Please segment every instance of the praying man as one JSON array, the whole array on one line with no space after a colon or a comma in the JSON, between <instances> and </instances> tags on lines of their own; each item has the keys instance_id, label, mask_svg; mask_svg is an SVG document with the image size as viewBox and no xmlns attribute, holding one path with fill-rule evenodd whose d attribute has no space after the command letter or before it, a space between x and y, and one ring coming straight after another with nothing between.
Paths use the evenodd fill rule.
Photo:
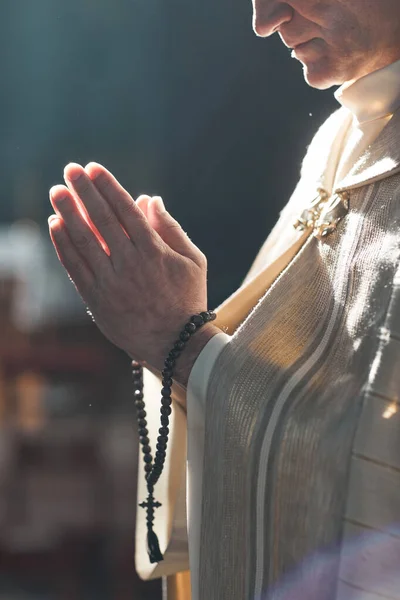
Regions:
<instances>
[{"instance_id":1,"label":"praying man","mask_svg":"<svg viewBox=\"0 0 400 600\"><path fill-rule=\"evenodd\" d=\"M145 549L146 512L138 507L136 565L143 578L169 575L190 568L192 600L371 600L400 598L400 110L400 0L253 0L255 34L265 38L277 33L303 67L306 82L317 90L340 86L334 94L340 105L315 135L304 159L299 183L239 289L216 310L217 320L205 322L186 342L173 370L173 402L168 446L164 445L164 468L153 495L162 506L154 509L154 523L164 560L152 565ZM160 414L161 376L167 356L188 320L207 310L206 257L189 239L158 197L141 196L135 201L103 166L90 162L85 168L72 162L64 169L65 184L53 187L49 193L55 214L49 220L51 238L60 259L103 334L144 368L144 399L148 418L141 434L155 445ZM146 483L140 468L139 499L145 501ZM174 593L188 600L190 591L180 593L177 582ZM186 542L185 499L187 508L188 552Z\"/></svg>"}]
</instances>

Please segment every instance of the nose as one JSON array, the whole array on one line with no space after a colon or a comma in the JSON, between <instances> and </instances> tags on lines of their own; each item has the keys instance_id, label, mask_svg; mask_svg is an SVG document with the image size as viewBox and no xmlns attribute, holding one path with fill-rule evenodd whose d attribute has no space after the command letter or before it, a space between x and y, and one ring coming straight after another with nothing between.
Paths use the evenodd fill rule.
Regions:
<instances>
[{"instance_id":1,"label":"nose","mask_svg":"<svg viewBox=\"0 0 400 600\"><path fill-rule=\"evenodd\" d=\"M278 31L282 25L291 21L293 17L293 9L288 3L275 0L253 0L253 29L256 34L261 37L267 37Z\"/></svg>"}]
</instances>

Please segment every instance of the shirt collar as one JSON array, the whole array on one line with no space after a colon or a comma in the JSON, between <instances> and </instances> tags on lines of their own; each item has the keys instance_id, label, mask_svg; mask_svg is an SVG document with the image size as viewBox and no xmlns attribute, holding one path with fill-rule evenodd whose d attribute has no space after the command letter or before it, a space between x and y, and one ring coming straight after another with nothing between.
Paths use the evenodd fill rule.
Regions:
<instances>
[{"instance_id":1,"label":"shirt collar","mask_svg":"<svg viewBox=\"0 0 400 600\"><path fill-rule=\"evenodd\" d=\"M379 119L385 116L393 114L400 105L400 60L384 68L369 74L359 79L354 82L346 83L335 92L335 97L340 104L352 112L359 124L361 124Z\"/></svg>"}]
</instances>

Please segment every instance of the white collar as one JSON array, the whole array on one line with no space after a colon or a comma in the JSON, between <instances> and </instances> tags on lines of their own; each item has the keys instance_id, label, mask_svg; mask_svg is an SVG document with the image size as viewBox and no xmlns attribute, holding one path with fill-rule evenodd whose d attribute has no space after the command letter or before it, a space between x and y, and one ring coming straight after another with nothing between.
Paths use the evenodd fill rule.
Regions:
<instances>
[{"instance_id":1,"label":"white collar","mask_svg":"<svg viewBox=\"0 0 400 600\"><path fill-rule=\"evenodd\" d=\"M339 103L353 113L359 124L373 121L392 114L400 107L400 60L382 69L369 74L357 80L343 85L335 92L335 96Z\"/></svg>"}]
</instances>

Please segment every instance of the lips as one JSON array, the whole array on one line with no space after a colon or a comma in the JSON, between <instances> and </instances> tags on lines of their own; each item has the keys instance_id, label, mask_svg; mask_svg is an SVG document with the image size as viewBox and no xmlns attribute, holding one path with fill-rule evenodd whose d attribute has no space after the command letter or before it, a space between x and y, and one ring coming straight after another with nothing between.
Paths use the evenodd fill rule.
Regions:
<instances>
[{"instance_id":1,"label":"lips","mask_svg":"<svg viewBox=\"0 0 400 600\"><path fill-rule=\"evenodd\" d=\"M310 38L303 41L292 41L284 38L281 32L281 38L283 42L289 49L294 50L295 50L304 46L314 39L316 38Z\"/></svg>"},{"instance_id":2,"label":"lips","mask_svg":"<svg viewBox=\"0 0 400 600\"><path fill-rule=\"evenodd\" d=\"M306 45L313 40L308 40L304 42L303 42L293 45L290 46L291 49L296 50L300 49Z\"/></svg>"}]
</instances>

